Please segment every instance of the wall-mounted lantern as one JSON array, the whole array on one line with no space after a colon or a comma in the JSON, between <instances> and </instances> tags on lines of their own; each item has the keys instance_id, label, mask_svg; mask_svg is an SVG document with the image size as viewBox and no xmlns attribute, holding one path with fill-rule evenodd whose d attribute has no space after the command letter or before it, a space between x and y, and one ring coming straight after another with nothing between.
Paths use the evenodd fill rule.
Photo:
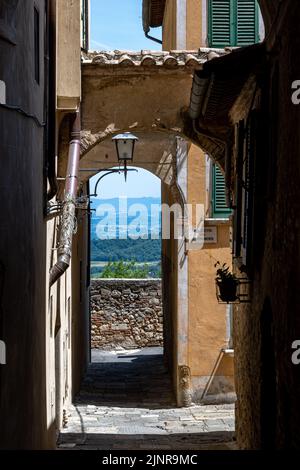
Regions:
<instances>
[{"instance_id":1,"label":"wall-mounted lantern","mask_svg":"<svg viewBox=\"0 0 300 470\"><path fill-rule=\"evenodd\" d=\"M127 161L131 162L133 159L135 143L139 139L131 133L127 132L126 133L117 135L112 138L116 145L116 149L119 163L123 162L124 166L124 170L125 182L127 177Z\"/></svg>"}]
</instances>

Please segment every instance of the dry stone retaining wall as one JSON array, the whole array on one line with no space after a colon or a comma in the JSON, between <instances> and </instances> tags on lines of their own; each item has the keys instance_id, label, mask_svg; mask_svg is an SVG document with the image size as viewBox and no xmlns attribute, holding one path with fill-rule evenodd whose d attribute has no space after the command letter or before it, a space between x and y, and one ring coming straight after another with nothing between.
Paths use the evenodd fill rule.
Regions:
<instances>
[{"instance_id":1,"label":"dry stone retaining wall","mask_svg":"<svg viewBox=\"0 0 300 470\"><path fill-rule=\"evenodd\" d=\"M125 349L155 346L163 346L163 319L161 285L161 280L102 279L92 281L90 298L91 302L91 344L92 348L107 350L121 348Z\"/></svg>"}]
</instances>

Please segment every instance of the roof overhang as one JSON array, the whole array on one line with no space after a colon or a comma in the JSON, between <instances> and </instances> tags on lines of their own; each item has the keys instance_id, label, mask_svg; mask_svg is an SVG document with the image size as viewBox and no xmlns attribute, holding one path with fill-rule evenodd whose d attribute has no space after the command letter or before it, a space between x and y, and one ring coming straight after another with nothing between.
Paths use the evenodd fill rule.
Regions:
<instances>
[{"instance_id":1,"label":"roof overhang","mask_svg":"<svg viewBox=\"0 0 300 470\"><path fill-rule=\"evenodd\" d=\"M134 66L134 70L138 72L138 68L145 71L163 69L167 70L184 68L188 73L198 69L202 69L204 65L213 57L220 57L230 52L230 50L205 48L199 48L198 50L154 51L149 50L135 51L122 51L118 50L112 51L91 51L82 53L82 63L83 71L89 66L95 66L98 68L103 68L110 72L110 67L118 67L120 71Z\"/></svg>"},{"instance_id":2,"label":"roof overhang","mask_svg":"<svg viewBox=\"0 0 300 470\"><path fill-rule=\"evenodd\" d=\"M145 33L149 32L150 28L153 28L162 26L163 22L165 6L166 0L143 0L143 26Z\"/></svg>"},{"instance_id":3,"label":"roof overhang","mask_svg":"<svg viewBox=\"0 0 300 470\"><path fill-rule=\"evenodd\" d=\"M235 49L231 53L206 62L201 70L196 70L194 74L189 111L186 121L186 134L190 135L191 140L201 140L201 146L224 168L226 150L232 143L234 122L238 121L249 112L257 84L257 78L262 70L265 57L265 47L262 43L250 47Z\"/></svg>"}]
</instances>

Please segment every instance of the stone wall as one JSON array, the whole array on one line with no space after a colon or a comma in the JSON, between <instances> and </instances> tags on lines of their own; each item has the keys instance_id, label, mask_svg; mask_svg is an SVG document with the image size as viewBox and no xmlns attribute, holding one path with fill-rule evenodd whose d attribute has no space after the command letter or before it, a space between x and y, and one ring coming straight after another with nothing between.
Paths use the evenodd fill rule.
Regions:
<instances>
[{"instance_id":1,"label":"stone wall","mask_svg":"<svg viewBox=\"0 0 300 470\"><path fill-rule=\"evenodd\" d=\"M300 107L293 104L291 98L293 80L300 78L300 58L298 53L300 45L299 25L300 19L300 4L291 0L283 2L285 9L279 12L280 21L276 22L278 1L259 0L268 26L272 25L272 34L268 42L268 65L265 70L272 71L265 87L262 103L267 102L255 142L257 157L255 163L256 179L255 183L254 232L254 261L251 290L253 294L251 303L236 305L234 315L235 369L238 400L236 406L236 433L238 446L243 449L300 449L300 366L291 362L292 342L300 338L300 251L299 247L300 233L300 153L299 149Z\"/></svg>"},{"instance_id":2,"label":"stone wall","mask_svg":"<svg viewBox=\"0 0 300 470\"><path fill-rule=\"evenodd\" d=\"M91 286L91 348L108 349L122 348L126 349L155 346L163 346L163 319L161 285L161 280L102 279L92 281Z\"/></svg>"}]
</instances>

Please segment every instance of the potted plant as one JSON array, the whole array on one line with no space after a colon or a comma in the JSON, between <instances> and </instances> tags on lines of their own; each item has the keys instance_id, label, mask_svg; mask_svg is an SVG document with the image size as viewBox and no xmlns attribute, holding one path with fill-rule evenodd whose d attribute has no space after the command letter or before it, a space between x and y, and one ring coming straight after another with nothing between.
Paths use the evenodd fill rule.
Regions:
<instances>
[{"instance_id":1,"label":"potted plant","mask_svg":"<svg viewBox=\"0 0 300 470\"><path fill-rule=\"evenodd\" d=\"M238 280L233 273L230 272L229 267L225 262L222 266L219 261L214 266L219 268L217 270L216 283L218 291L218 298L223 302L229 303L238 300L237 292L238 284Z\"/></svg>"}]
</instances>

